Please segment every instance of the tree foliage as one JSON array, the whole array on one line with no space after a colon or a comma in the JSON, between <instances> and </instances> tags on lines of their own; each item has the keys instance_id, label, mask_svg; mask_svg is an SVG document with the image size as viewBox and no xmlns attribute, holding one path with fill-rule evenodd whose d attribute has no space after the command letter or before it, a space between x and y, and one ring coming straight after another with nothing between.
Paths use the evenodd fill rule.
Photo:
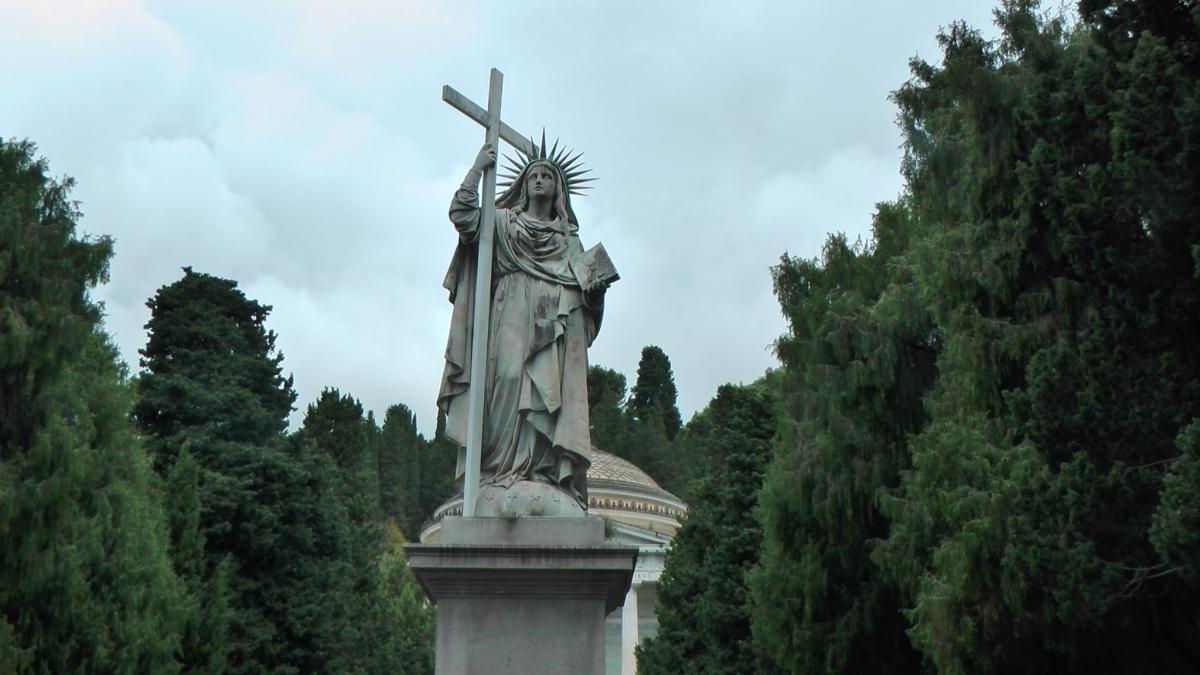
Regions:
<instances>
[{"instance_id":1,"label":"tree foliage","mask_svg":"<svg viewBox=\"0 0 1200 675\"><path fill-rule=\"evenodd\" d=\"M435 433L432 439L419 445L419 463L421 476L419 506L416 516L410 521L415 524L414 531L408 534L414 541L419 535L418 530L433 514L437 507L462 492L456 481L455 474L460 450L460 446L446 434L446 414L439 411L436 421Z\"/></svg>"},{"instance_id":2,"label":"tree foliage","mask_svg":"<svg viewBox=\"0 0 1200 675\"><path fill-rule=\"evenodd\" d=\"M598 447L609 452L620 453L626 448L630 424L625 412L627 385L625 376L614 370L598 365L591 365L588 371L587 386L588 390L589 420L592 443Z\"/></svg>"},{"instance_id":3,"label":"tree foliage","mask_svg":"<svg viewBox=\"0 0 1200 675\"><path fill-rule=\"evenodd\" d=\"M292 440L297 443L310 443L333 463L338 487L337 494L355 522L361 524L378 523L382 514L379 499L379 463L377 438L380 432L373 419L365 416L361 402L348 394L344 395L334 388L325 388L316 402L307 406L302 427Z\"/></svg>"},{"instance_id":4,"label":"tree foliage","mask_svg":"<svg viewBox=\"0 0 1200 675\"><path fill-rule=\"evenodd\" d=\"M140 362L150 375L139 379L135 418L147 433L159 467L168 468L189 436L199 433L217 443L248 443L261 445L277 441L285 430L295 397L290 377L283 378L280 367L283 356L275 351L276 335L262 325L271 308L247 299L234 282L185 269L181 279L160 289L147 304L153 315L146 326L149 336Z\"/></svg>"},{"instance_id":5,"label":"tree foliage","mask_svg":"<svg viewBox=\"0 0 1200 675\"><path fill-rule=\"evenodd\" d=\"M680 414L676 404L677 394L668 356L657 346L647 346L642 352L637 383L627 398L625 376L613 370L596 365L589 367L588 380L590 426L593 444L601 449L628 460L643 469L668 491L683 495L689 482L699 476L698 465L680 461L680 450L674 441L680 430Z\"/></svg>"},{"instance_id":6,"label":"tree foliage","mask_svg":"<svg viewBox=\"0 0 1200 675\"><path fill-rule=\"evenodd\" d=\"M390 517L409 538L416 539L420 527L427 514L422 514L421 492L423 479L433 479L433 475L425 478L421 463L425 440L417 431L416 417L408 407L402 404L397 404L388 408L385 414L380 439L379 472L379 487L381 508L386 517Z\"/></svg>"},{"instance_id":7,"label":"tree foliage","mask_svg":"<svg viewBox=\"0 0 1200 675\"><path fill-rule=\"evenodd\" d=\"M872 542L887 534L887 523L878 506L880 491L896 487L906 460L906 438L923 420L920 397L932 380L932 356L937 340L900 269L900 282L885 290L892 240L909 220L903 207L882 206L874 221L876 247L851 246L840 235L829 238L821 262L786 258L775 272L776 287L791 330L776 346L785 371L781 374L785 421L781 423L779 449L766 476L762 500L764 542L761 565L753 580L756 601L755 630L778 663L793 672L903 672L914 667L918 659L908 643L896 593L870 562Z\"/></svg>"},{"instance_id":8,"label":"tree foliage","mask_svg":"<svg viewBox=\"0 0 1200 675\"><path fill-rule=\"evenodd\" d=\"M762 386L741 387L724 384L705 412L709 430L704 441L714 449L710 453L723 458L719 468L701 478L690 512L672 542L658 592L659 633L637 647L638 671L652 675L658 673L737 674L774 671L763 661L751 635L751 606L745 577L760 555L761 530L754 514L763 471L771 453L771 439L775 430L775 399L772 391Z\"/></svg>"},{"instance_id":9,"label":"tree foliage","mask_svg":"<svg viewBox=\"0 0 1200 675\"><path fill-rule=\"evenodd\" d=\"M72 179L53 180L31 143L0 140L0 671L18 673L178 672L174 656L180 644L180 585L169 564L164 519L149 464L128 422L130 395L117 354L100 327L100 308L88 298L88 289L106 278L111 241L76 236L77 210L69 198Z\"/></svg>"},{"instance_id":10,"label":"tree foliage","mask_svg":"<svg viewBox=\"0 0 1200 675\"><path fill-rule=\"evenodd\" d=\"M283 434L294 397L290 379L282 376L274 335L263 326L270 308L244 297L234 282L186 270L182 279L161 289L151 301L152 316L135 414L172 488L170 504L174 561L188 585L192 618L186 626L182 654L186 669L209 672L431 672L430 618L381 512L379 459L381 432L356 399L329 388L307 409L302 429L290 437Z\"/></svg>"},{"instance_id":11,"label":"tree foliage","mask_svg":"<svg viewBox=\"0 0 1200 675\"><path fill-rule=\"evenodd\" d=\"M314 404L308 406L301 430L294 437L292 442L309 447L319 456L331 460L337 505L332 514L340 523L339 548L325 563L327 571L321 588L312 591L328 593L340 613L310 618L310 622L329 636L328 659L318 670L329 672L432 672L431 612L419 601L421 593L404 562L401 546L404 538L394 523L387 521L379 506L378 452L381 432L358 400L335 389L326 389Z\"/></svg>"},{"instance_id":12,"label":"tree foliage","mask_svg":"<svg viewBox=\"0 0 1200 675\"><path fill-rule=\"evenodd\" d=\"M638 367L637 380L632 390L628 405L630 413L637 419L647 423L660 420L665 434L668 440L673 440L681 428L681 418L677 405L677 392L669 359L663 350L659 347L651 345L643 348Z\"/></svg>"},{"instance_id":13,"label":"tree foliage","mask_svg":"<svg viewBox=\"0 0 1200 675\"><path fill-rule=\"evenodd\" d=\"M1195 276L1200 198L1200 12L1194 2L1144 3L1086 0L1075 25L1042 16L1031 2L1009 2L996 14L1002 37L993 43L961 24L941 35L943 63L912 62L913 79L894 94L906 140L902 199L879 209L870 246L851 246L834 237L818 262L784 258L775 283L791 327L778 349L787 369L789 418L763 494L764 554L756 579L757 629L778 663L791 670L829 672L933 669L948 673L1029 672L1193 672L1200 664L1200 627L1188 529L1194 520L1193 422L1200 412L1200 283Z\"/></svg>"},{"instance_id":14,"label":"tree foliage","mask_svg":"<svg viewBox=\"0 0 1200 675\"><path fill-rule=\"evenodd\" d=\"M155 456L155 463L178 491L170 501L175 563L189 586L189 601L202 615L188 623L183 656L185 669L209 672L295 672L323 664L312 635L320 632L306 618L329 613L325 594L310 590L338 578L314 561L337 542L339 524L330 509L328 472L321 471L320 458L289 452L283 433L295 394L278 368L282 358L274 349L275 336L262 325L270 309L246 298L231 281L187 270L181 279L160 289L148 305L152 311L142 362L147 371L137 380L139 397L133 411Z\"/></svg>"}]
</instances>

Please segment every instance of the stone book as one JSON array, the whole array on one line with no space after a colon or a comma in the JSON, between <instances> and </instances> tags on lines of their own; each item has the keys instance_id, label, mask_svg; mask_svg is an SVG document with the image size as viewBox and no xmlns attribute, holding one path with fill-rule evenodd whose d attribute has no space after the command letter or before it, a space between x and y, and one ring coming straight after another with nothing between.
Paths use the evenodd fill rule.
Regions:
<instances>
[{"instance_id":1,"label":"stone book","mask_svg":"<svg viewBox=\"0 0 1200 675\"><path fill-rule=\"evenodd\" d=\"M591 280L596 280L606 287L619 280L620 277L612 261L602 243L598 243L585 252L580 265L574 270L581 287L586 287Z\"/></svg>"}]
</instances>

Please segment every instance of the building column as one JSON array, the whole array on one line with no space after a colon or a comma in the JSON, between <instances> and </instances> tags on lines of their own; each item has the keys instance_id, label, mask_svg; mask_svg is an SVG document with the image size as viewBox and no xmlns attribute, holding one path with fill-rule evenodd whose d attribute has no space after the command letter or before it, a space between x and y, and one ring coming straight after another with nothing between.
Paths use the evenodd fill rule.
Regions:
<instances>
[{"instance_id":1,"label":"building column","mask_svg":"<svg viewBox=\"0 0 1200 675\"><path fill-rule=\"evenodd\" d=\"M636 675L635 648L638 642L638 607L637 590L640 584L631 582L622 610L621 625L621 675Z\"/></svg>"}]
</instances>

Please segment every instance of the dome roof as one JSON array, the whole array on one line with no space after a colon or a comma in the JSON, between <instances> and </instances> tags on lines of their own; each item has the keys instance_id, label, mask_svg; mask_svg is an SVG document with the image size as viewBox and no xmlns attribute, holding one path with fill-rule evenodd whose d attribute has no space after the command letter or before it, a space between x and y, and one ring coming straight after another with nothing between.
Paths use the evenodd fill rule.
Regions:
<instances>
[{"instance_id":1,"label":"dome roof","mask_svg":"<svg viewBox=\"0 0 1200 675\"><path fill-rule=\"evenodd\" d=\"M617 523L669 538L674 534L687 510L687 505L674 495L664 489L644 471L629 461L593 446L590 466L588 470L588 509L591 514L603 516ZM419 540L427 543L437 538L439 530L442 517L462 514L462 497L457 495L439 506L430 520L423 525Z\"/></svg>"},{"instance_id":2,"label":"dome roof","mask_svg":"<svg viewBox=\"0 0 1200 675\"><path fill-rule=\"evenodd\" d=\"M627 460L592 446L592 462L587 473L589 484L594 484L598 481L607 481L629 483L659 491L666 492L646 472Z\"/></svg>"},{"instance_id":3,"label":"dome roof","mask_svg":"<svg viewBox=\"0 0 1200 675\"><path fill-rule=\"evenodd\" d=\"M606 517L615 522L668 537L674 535L688 507L677 497L664 489L643 470L627 460L592 446L591 465L587 471L589 513Z\"/></svg>"}]
</instances>

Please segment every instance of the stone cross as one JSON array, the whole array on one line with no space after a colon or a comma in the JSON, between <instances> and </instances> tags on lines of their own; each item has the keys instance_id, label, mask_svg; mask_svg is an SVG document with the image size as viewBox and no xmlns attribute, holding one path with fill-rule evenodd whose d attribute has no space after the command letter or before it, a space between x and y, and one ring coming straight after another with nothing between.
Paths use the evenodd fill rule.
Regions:
<instances>
[{"instance_id":1,"label":"stone cross","mask_svg":"<svg viewBox=\"0 0 1200 675\"><path fill-rule=\"evenodd\" d=\"M494 238L496 187L496 164L484 171L481 199L481 215L478 240L478 254L473 303L473 318L466 456L464 474L463 517L473 517L479 488L483 427L491 285ZM446 84L443 88L442 97L444 101L485 127L485 142L492 145L499 157L499 140L504 140L530 157L536 153L531 140L518 133L500 119L503 74L493 67L490 72L490 80L487 111Z\"/></svg>"}]
</instances>

